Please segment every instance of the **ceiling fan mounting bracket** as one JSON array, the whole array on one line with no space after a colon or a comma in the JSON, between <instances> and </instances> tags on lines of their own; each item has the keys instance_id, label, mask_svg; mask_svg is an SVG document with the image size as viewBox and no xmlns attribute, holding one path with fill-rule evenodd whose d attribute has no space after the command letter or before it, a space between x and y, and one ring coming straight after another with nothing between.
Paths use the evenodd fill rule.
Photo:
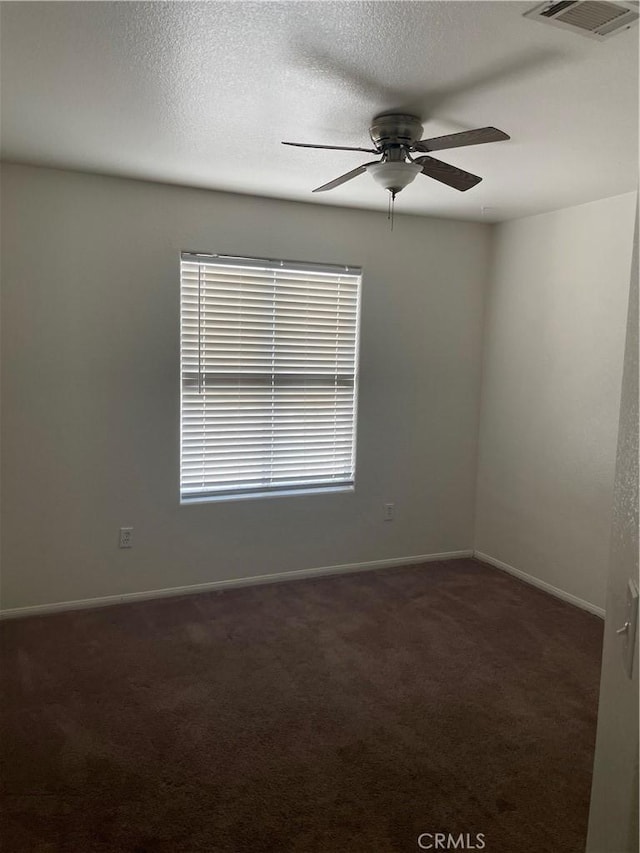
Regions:
<instances>
[{"instance_id":1,"label":"ceiling fan mounting bracket","mask_svg":"<svg viewBox=\"0 0 640 853\"><path fill-rule=\"evenodd\" d=\"M423 130L422 122L417 116L403 114L383 114L374 118L369 131L371 139L378 150L382 151L391 146L399 146L410 147L420 140Z\"/></svg>"}]
</instances>

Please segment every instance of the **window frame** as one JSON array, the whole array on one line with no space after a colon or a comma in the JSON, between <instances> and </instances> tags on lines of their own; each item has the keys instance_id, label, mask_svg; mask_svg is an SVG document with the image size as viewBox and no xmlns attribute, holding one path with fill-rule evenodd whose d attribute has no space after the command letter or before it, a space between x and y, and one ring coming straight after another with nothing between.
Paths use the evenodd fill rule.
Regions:
<instances>
[{"instance_id":1,"label":"window frame","mask_svg":"<svg viewBox=\"0 0 640 853\"><path fill-rule=\"evenodd\" d=\"M179 393L179 501L181 505L281 497L326 495L354 492L356 485L359 370L360 366L360 326L362 306L363 276L361 267L353 265L341 265L186 251L181 251L179 258L180 312L179 346L180 352ZM184 364L184 306L185 302L183 268L185 263L241 268L248 265L255 270L272 270L277 288L277 271L300 274L335 276L337 285L340 277L350 278L355 298L355 314L349 333L353 335L353 371L350 416L350 477L322 483L304 479L298 474L299 484L262 484L258 487L244 488L239 481L233 486L196 490L188 491L184 485L184 459L185 375ZM333 383L325 387L333 388L334 406L338 406L338 382L335 378ZM202 351L200 340L203 321L198 317L198 352ZM271 373L261 374L271 377L271 388L275 387L274 377L278 376L272 363ZM198 366L198 385L202 387L202 377L207 371ZM274 446L277 430L271 429L270 447ZM271 339L274 348L278 333L273 330ZM201 287L198 283L198 305L202 302ZM313 373L304 371L299 374L303 378ZM229 446L233 446L234 436L229 439ZM339 309L336 318L340 322Z\"/></svg>"}]
</instances>

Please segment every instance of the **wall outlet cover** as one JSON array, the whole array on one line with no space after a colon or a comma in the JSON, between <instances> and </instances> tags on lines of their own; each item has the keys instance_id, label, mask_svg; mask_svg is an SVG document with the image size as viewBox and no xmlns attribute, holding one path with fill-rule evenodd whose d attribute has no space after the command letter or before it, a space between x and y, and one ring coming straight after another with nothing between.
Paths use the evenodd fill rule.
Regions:
<instances>
[{"instance_id":1,"label":"wall outlet cover","mask_svg":"<svg viewBox=\"0 0 640 853\"><path fill-rule=\"evenodd\" d=\"M133 527L121 527L119 531L119 548L125 549L132 548L132 543Z\"/></svg>"}]
</instances>

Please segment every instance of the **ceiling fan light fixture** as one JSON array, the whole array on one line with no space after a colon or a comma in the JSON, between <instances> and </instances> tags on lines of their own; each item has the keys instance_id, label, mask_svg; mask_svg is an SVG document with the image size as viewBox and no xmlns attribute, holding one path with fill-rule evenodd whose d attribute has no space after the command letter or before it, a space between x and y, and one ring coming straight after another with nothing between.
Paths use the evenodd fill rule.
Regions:
<instances>
[{"instance_id":1,"label":"ceiling fan light fixture","mask_svg":"<svg viewBox=\"0 0 640 853\"><path fill-rule=\"evenodd\" d=\"M418 164L410 162L395 161L391 162L387 161L370 164L366 166L367 171L371 174L375 181L390 192L395 195L415 179L416 176L422 171L422 167Z\"/></svg>"}]
</instances>

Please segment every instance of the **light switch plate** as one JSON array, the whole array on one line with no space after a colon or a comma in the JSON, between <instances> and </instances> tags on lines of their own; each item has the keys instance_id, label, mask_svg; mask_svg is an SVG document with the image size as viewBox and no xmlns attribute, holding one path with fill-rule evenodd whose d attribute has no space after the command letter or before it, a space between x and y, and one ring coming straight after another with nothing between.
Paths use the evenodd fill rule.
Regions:
<instances>
[{"instance_id":1,"label":"light switch plate","mask_svg":"<svg viewBox=\"0 0 640 853\"><path fill-rule=\"evenodd\" d=\"M634 581L630 579L627 584L625 613L624 618L624 623L628 626L626 631L623 636L623 657L626 674L630 678L632 678L634 655L635 651L638 615L638 601L639 593L638 588Z\"/></svg>"}]
</instances>

